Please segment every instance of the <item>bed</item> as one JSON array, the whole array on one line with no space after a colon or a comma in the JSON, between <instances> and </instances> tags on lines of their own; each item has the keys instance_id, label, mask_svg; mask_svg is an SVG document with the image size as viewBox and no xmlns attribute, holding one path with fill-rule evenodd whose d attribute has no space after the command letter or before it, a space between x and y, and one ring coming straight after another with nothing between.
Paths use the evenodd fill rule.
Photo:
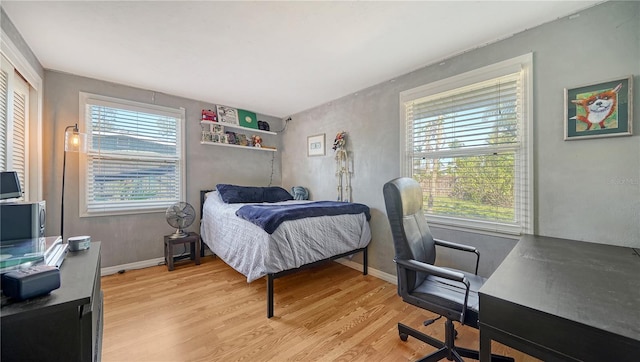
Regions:
<instances>
[{"instance_id":1,"label":"bed","mask_svg":"<svg viewBox=\"0 0 640 362\"><path fill-rule=\"evenodd\" d=\"M234 269L246 276L248 283L263 277L267 277L267 318L274 316L273 285L275 279L328 261L363 252L363 274L367 275L367 247L371 238L369 208L361 204L296 200L285 190L279 187L247 187L234 185L218 184L214 190L204 190L200 191L201 203L201 240L213 253ZM256 221L248 219L256 212L264 217ZM281 215L293 212L296 216L290 219ZM268 221L264 216L265 211L269 217Z\"/></svg>"}]
</instances>

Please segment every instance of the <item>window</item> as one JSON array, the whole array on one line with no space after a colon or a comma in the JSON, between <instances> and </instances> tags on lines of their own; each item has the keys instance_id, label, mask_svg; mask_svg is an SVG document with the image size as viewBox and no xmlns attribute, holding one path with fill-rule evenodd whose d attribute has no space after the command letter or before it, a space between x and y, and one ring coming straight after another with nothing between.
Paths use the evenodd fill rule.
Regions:
<instances>
[{"instance_id":1,"label":"window","mask_svg":"<svg viewBox=\"0 0 640 362\"><path fill-rule=\"evenodd\" d=\"M470 230L512 234L529 233L532 229L531 147L532 140L530 108L532 58L530 54L400 93L402 174L417 180L423 188L425 214L432 223L442 226L458 227Z\"/></svg>"},{"instance_id":2,"label":"window","mask_svg":"<svg viewBox=\"0 0 640 362\"><path fill-rule=\"evenodd\" d=\"M2 56L0 72L0 171L16 171L19 176L21 188L25 193L28 198L28 157L27 153L29 114L29 85L20 75L6 58Z\"/></svg>"},{"instance_id":3,"label":"window","mask_svg":"<svg viewBox=\"0 0 640 362\"><path fill-rule=\"evenodd\" d=\"M184 171L184 153L182 139L185 114L184 109L176 109L134 102L80 92L81 132L87 133L88 145L88 153L82 156L81 185L81 216L89 216L163 211L173 203L184 199L183 175Z\"/></svg>"}]
</instances>

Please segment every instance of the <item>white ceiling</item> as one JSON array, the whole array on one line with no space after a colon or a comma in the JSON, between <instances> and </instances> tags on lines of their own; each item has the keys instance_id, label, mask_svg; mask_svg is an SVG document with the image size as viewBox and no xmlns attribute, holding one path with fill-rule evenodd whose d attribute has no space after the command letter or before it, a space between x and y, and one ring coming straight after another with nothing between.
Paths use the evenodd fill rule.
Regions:
<instances>
[{"instance_id":1,"label":"white ceiling","mask_svg":"<svg viewBox=\"0 0 640 362\"><path fill-rule=\"evenodd\" d=\"M251 110L261 114L283 117L308 109L463 52L584 9L602 1L504 1L340 2L288 2L136 1L114 2L77 1L73 2L53 1L33 2L2 0L2 7L45 68L118 83L198 100Z\"/></svg>"}]
</instances>

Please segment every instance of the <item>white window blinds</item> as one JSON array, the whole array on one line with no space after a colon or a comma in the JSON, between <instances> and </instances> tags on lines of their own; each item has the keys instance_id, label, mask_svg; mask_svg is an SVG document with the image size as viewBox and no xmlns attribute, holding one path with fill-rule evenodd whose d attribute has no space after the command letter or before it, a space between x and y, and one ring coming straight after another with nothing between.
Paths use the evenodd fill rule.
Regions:
<instances>
[{"instance_id":1,"label":"white window blinds","mask_svg":"<svg viewBox=\"0 0 640 362\"><path fill-rule=\"evenodd\" d=\"M519 73L507 76L477 84L460 90L437 95L407 103L407 114L409 118L410 132L412 139L414 153L449 151L456 149L466 149L483 148L500 149L517 147L519 141L518 136L518 115Z\"/></svg>"},{"instance_id":2,"label":"white window blinds","mask_svg":"<svg viewBox=\"0 0 640 362\"><path fill-rule=\"evenodd\" d=\"M8 119L8 74L2 69L0 69L0 171L7 171L7 161Z\"/></svg>"},{"instance_id":3,"label":"white window blinds","mask_svg":"<svg viewBox=\"0 0 640 362\"><path fill-rule=\"evenodd\" d=\"M80 94L84 95L85 131L88 135L88 152L86 156L85 185L85 206L80 208L87 215L96 214L125 213L129 211L153 211L164 210L169 205L183 198L183 150L181 137L185 111L124 101L94 95Z\"/></svg>"},{"instance_id":4,"label":"white window blinds","mask_svg":"<svg viewBox=\"0 0 640 362\"><path fill-rule=\"evenodd\" d=\"M5 171L16 171L18 174L21 188L27 197L29 191L26 186L28 178L27 167L27 149L28 131L27 127L28 121L29 84L18 74L10 63L3 56L0 71L0 164L0 170Z\"/></svg>"},{"instance_id":5,"label":"white window blinds","mask_svg":"<svg viewBox=\"0 0 640 362\"><path fill-rule=\"evenodd\" d=\"M13 100L13 113L12 136L13 139L11 159L11 170L16 171L19 176L22 190L26 190L25 184L26 176L26 159L27 161L26 148L27 132L26 128L27 112L27 93L18 91L15 90Z\"/></svg>"},{"instance_id":6,"label":"white window blinds","mask_svg":"<svg viewBox=\"0 0 640 362\"><path fill-rule=\"evenodd\" d=\"M404 174L414 178L422 184L424 210L431 221L448 225L516 234L529 229L529 182L527 153L528 139L525 111L526 103L523 86L524 72L520 70L486 80L425 96L403 98L404 154L406 158Z\"/></svg>"}]
</instances>

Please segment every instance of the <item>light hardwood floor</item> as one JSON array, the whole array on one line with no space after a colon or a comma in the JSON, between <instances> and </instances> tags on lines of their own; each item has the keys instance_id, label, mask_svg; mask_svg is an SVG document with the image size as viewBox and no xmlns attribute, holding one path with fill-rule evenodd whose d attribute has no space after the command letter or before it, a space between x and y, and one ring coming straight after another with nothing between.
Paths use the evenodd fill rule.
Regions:
<instances>
[{"instance_id":1,"label":"light hardwood floor","mask_svg":"<svg viewBox=\"0 0 640 362\"><path fill-rule=\"evenodd\" d=\"M103 361L318 361L413 361L431 352L435 349L411 337L403 343L398 336L397 323L402 322L419 329L439 339L443 339L444 329L442 320L426 328L420 324L435 315L402 302L394 285L337 263L331 263L275 280L275 317L266 319L266 282L264 278L248 284L246 278L215 257L205 257L199 267L190 262L176 265L175 271L169 272L164 265L102 277L104 316ZM477 350L479 333L472 328L456 326L459 334L456 344ZM493 352L512 356L519 362L537 361L517 351L495 344Z\"/></svg>"}]
</instances>

